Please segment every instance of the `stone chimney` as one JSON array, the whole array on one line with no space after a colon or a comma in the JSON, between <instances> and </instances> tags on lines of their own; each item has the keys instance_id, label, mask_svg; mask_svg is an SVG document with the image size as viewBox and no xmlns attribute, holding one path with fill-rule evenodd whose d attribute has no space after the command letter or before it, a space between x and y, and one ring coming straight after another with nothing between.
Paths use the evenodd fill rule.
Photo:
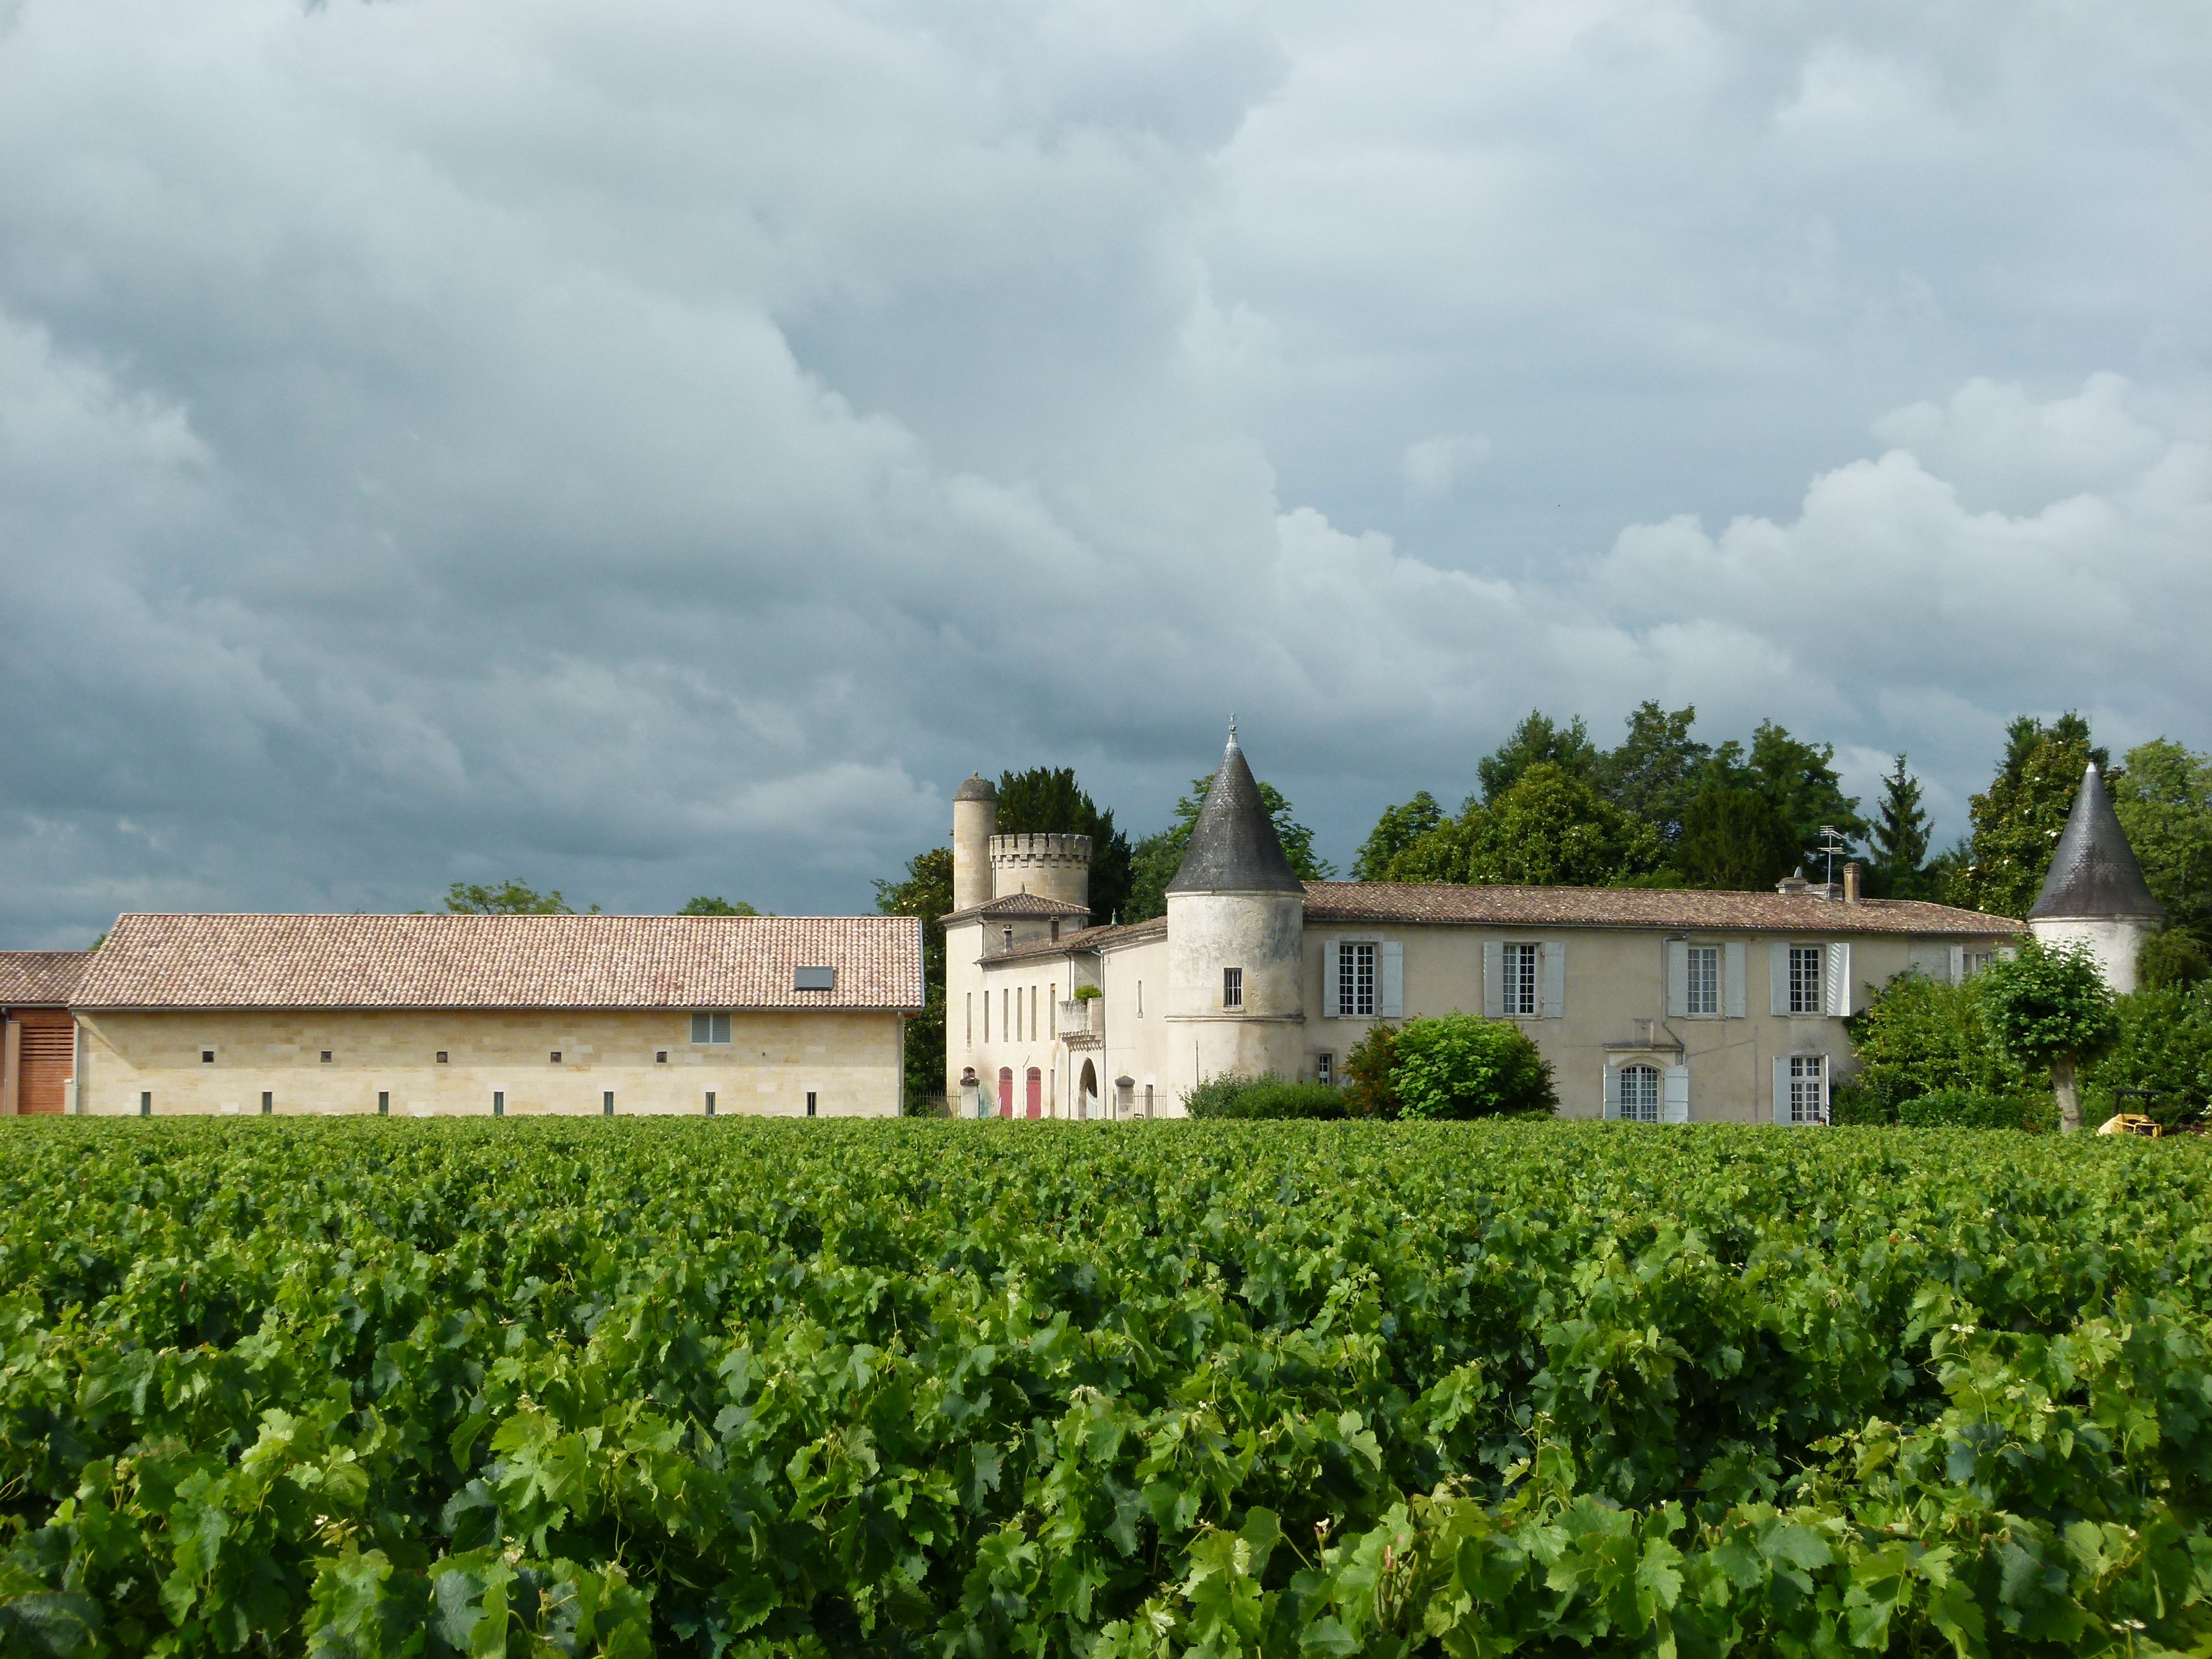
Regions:
<instances>
[{"instance_id":1,"label":"stone chimney","mask_svg":"<svg viewBox=\"0 0 2212 1659\"><path fill-rule=\"evenodd\" d=\"M1856 860L1849 860L1843 866L1843 900L1847 904L1858 904L1861 898L1861 866Z\"/></svg>"}]
</instances>

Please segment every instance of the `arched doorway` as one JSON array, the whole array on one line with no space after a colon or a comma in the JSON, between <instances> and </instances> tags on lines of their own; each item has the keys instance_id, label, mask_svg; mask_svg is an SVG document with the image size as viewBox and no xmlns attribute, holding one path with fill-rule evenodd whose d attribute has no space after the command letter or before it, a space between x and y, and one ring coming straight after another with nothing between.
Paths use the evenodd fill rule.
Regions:
<instances>
[{"instance_id":1,"label":"arched doorway","mask_svg":"<svg viewBox=\"0 0 2212 1659\"><path fill-rule=\"evenodd\" d=\"M1003 1118L1011 1118L1013 1114L1013 1075L1011 1068L1000 1067L998 1078L998 1092L999 1115Z\"/></svg>"},{"instance_id":2,"label":"arched doorway","mask_svg":"<svg viewBox=\"0 0 2212 1659\"><path fill-rule=\"evenodd\" d=\"M1030 1066L1026 1073L1026 1096L1025 1107L1027 1118L1036 1120L1042 1116L1042 1097L1041 1070L1035 1066Z\"/></svg>"},{"instance_id":3,"label":"arched doorway","mask_svg":"<svg viewBox=\"0 0 2212 1659\"><path fill-rule=\"evenodd\" d=\"M1098 1079L1093 1061L1086 1057L1083 1063L1079 1082L1079 1116L1085 1120L1098 1116Z\"/></svg>"}]
</instances>

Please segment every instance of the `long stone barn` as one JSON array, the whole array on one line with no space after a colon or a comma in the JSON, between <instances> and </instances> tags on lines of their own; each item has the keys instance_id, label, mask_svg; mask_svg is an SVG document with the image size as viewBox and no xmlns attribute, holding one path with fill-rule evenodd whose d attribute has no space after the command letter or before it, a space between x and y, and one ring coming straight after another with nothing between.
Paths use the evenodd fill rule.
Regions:
<instances>
[{"instance_id":1,"label":"long stone barn","mask_svg":"<svg viewBox=\"0 0 2212 1659\"><path fill-rule=\"evenodd\" d=\"M912 918L552 915L125 915L77 971L68 999L75 1058L64 1092L67 1109L87 1115L667 1115L891 1116L901 1111L904 1024L924 1006L921 924Z\"/></svg>"}]
</instances>

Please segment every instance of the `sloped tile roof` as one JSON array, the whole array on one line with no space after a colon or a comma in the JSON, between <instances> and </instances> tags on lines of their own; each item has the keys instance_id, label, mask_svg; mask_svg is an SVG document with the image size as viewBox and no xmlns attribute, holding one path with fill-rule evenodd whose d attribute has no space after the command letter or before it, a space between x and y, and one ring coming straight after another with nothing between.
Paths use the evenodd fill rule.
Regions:
<instances>
[{"instance_id":1,"label":"sloped tile roof","mask_svg":"<svg viewBox=\"0 0 2212 1659\"><path fill-rule=\"evenodd\" d=\"M1090 913L1085 906L1024 891L1000 896L960 910L947 913L940 920L945 923L987 916L1030 917L1087 917Z\"/></svg>"},{"instance_id":2,"label":"sloped tile roof","mask_svg":"<svg viewBox=\"0 0 2212 1659\"><path fill-rule=\"evenodd\" d=\"M1330 882L1307 884L1307 923L1395 922L1568 927L1585 927L1934 935L1985 938L2023 933L2024 923L2008 918L1926 902L1867 900L1851 905L1812 894L1679 890Z\"/></svg>"},{"instance_id":3,"label":"sloped tile roof","mask_svg":"<svg viewBox=\"0 0 2212 1659\"><path fill-rule=\"evenodd\" d=\"M1063 933L1058 940L1039 939L1018 944L1010 950L994 952L981 958L984 966L1065 955L1069 951L1093 951L1165 936L1165 918L1155 918L1144 921L1095 927Z\"/></svg>"},{"instance_id":4,"label":"sloped tile roof","mask_svg":"<svg viewBox=\"0 0 2212 1659\"><path fill-rule=\"evenodd\" d=\"M364 1008L810 1009L918 1011L923 1002L921 927L916 919L890 916L814 918L575 915L124 915L70 996L70 1006L87 1009ZM830 991L796 992L795 969L826 965L836 969Z\"/></svg>"},{"instance_id":5,"label":"sloped tile roof","mask_svg":"<svg viewBox=\"0 0 2212 1659\"><path fill-rule=\"evenodd\" d=\"M92 953L88 951L0 951L0 1007L62 1006L67 1005L71 992Z\"/></svg>"}]
</instances>

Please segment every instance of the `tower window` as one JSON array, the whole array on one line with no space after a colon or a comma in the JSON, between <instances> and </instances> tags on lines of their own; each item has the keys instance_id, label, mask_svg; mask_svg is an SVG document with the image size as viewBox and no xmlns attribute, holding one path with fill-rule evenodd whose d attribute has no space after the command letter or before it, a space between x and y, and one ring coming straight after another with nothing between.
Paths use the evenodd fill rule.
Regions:
<instances>
[{"instance_id":1,"label":"tower window","mask_svg":"<svg viewBox=\"0 0 2212 1659\"><path fill-rule=\"evenodd\" d=\"M1230 967L1223 969L1223 1006L1226 1009L1241 1009L1243 1006L1243 986L1242 968Z\"/></svg>"}]
</instances>

